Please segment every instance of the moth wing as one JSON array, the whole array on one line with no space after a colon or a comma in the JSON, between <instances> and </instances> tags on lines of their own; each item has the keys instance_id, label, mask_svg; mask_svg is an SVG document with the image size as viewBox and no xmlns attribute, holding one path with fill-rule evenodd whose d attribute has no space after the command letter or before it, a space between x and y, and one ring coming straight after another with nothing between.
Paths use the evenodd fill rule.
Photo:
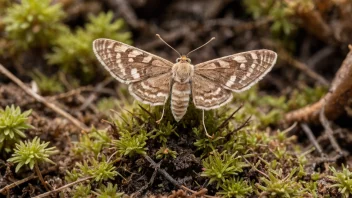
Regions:
<instances>
[{"instance_id":1,"label":"moth wing","mask_svg":"<svg viewBox=\"0 0 352 198\"><path fill-rule=\"evenodd\" d=\"M123 83L129 84L133 82L137 82L147 78L156 76L170 72L173 65L173 63L162 58L129 45L116 41L104 38L100 38L93 41L93 50L96 56L100 62L111 75L118 80Z\"/></svg>"},{"instance_id":2,"label":"moth wing","mask_svg":"<svg viewBox=\"0 0 352 198\"><path fill-rule=\"evenodd\" d=\"M199 75L210 80L219 84L224 88L236 92L241 92L250 88L265 76L272 68L276 62L277 58L277 54L270 50L262 49L264 50L256 50L235 54L212 60L202 63L195 65L195 69L194 73Z\"/></svg>"},{"instance_id":3,"label":"moth wing","mask_svg":"<svg viewBox=\"0 0 352 198\"><path fill-rule=\"evenodd\" d=\"M194 74L193 78L192 79L192 96L193 102L196 108L207 110L214 109L226 104L227 103L231 101L233 96L232 92L226 89L225 89L219 84L200 75Z\"/></svg>"},{"instance_id":4,"label":"moth wing","mask_svg":"<svg viewBox=\"0 0 352 198\"><path fill-rule=\"evenodd\" d=\"M133 96L138 100L146 104L149 104L155 106L160 105L164 105L167 101L168 97L170 93L170 88L171 84L172 74L170 71L169 73L167 73L152 77L136 82L130 84L129 87L129 91L131 94Z\"/></svg>"}]
</instances>

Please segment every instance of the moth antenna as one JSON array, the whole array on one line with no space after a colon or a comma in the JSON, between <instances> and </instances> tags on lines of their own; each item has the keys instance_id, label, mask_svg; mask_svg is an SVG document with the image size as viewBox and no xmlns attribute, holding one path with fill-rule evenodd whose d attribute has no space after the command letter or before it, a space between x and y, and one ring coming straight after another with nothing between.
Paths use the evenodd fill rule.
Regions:
<instances>
[{"instance_id":1,"label":"moth antenna","mask_svg":"<svg viewBox=\"0 0 352 198\"><path fill-rule=\"evenodd\" d=\"M209 43L216 38L214 37L211 38L211 39L204 44L197 48L189 52L188 52L186 56L188 57L188 55L197 50L203 47Z\"/></svg>"},{"instance_id":2,"label":"moth antenna","mask_svg":"<svg viewBox=\"0 0 352 198\"><path fill-rule=\"evenodd\" d=\"M157 37L163 42L177 53L178 53L181 58L181 54L175 49L165 41L163 40L159 34L156 34Z\"/></svg>"}]
</instances>

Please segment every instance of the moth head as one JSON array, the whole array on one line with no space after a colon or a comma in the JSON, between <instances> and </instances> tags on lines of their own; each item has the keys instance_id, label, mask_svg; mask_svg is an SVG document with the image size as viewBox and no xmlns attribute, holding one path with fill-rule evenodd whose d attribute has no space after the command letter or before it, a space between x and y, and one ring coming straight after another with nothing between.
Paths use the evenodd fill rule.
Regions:
<instances>
[{"instance_id":1,"label":"moth head","mask_svg":"<svg viewBox=\"0 0 352 198\"><path fill-rule=\"evenodd\" d=\"M191 59L186 56L187 55L182 55L181 57L176 59L176 62L179 63L179 62L184 63L186 62L191 63Z\"/></svg>"}]
</instances>

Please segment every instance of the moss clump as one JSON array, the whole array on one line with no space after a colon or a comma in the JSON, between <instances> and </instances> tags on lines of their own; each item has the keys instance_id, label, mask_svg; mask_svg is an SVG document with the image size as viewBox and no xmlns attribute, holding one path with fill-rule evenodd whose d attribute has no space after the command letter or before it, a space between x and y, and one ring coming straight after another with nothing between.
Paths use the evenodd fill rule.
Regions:
<instances>
[{"instance_id":1,"label":"moss clump","mask_svg":"<svg viewBox=\"0 0 352 198\"><path fill-rule=\"evenodd\" d=\"M113 15L112 11L107 13L102 13L97 16L89 15L89 22L82 28L78 28L74 33L68 32L64 34L59 34L56 40L53 52L47 56L49 64L55 65L59 65L65 72L76 75L84 82L86 82L97 76L98 71L103 71L97 66L98 62L92 50L92 41L98 38L107 38L117 40L126 43L131 43L131 33L124 31L124 21L120 19L113 21Z\"/></svg>"},{"instance_id":2,"label":"moss clump","mask_svg":"<svg viewBox=\"0 0 352 198\"><path fill-rule=\"evenodd\" d=\"M254 17L252 18L258 19L262 17L268 17L273 19L273 23L271 26L271 30L274 34L279 35L287 36L291 34L296 28L295 24L292 22L291 17L293 16L294 12L288 4L287 2L283 1L269 0L265 1L257 0L245 0L247 1L243 1L246 9L248 13L249 13Z\"/></svg>"},{"instance_id":3,"label":"moss clump","mask_svg":"<svg viewBox=\"0 0 352 198\"><path fill-rule=\"evenodd\" d=\"M337 171L334 167L330 167L330 171L331 170L333 174L332 176L328 176L328 178L334 182L334 184L328 187L333 188L337 188L339 193L344 197L347 198L352 194L352 173L348 168L343 165L342 167L342 171Z\"/></svg>"},{"instance_id":4,"label":"moss clump","mask_svg":"<svg viewBox=\"0 0 352 198\"><path fill-rule=\"evenodd\" d=\"M20 107L15 107L13 104L11 107L7 106L4 110L0 109L0 150L4 149L6 152L10 152L14 144L20 141L21 139L26 137L26 135L23 131L32 128L32 127L28 122L28 117L31 113L31 110L26 111L22 113Z\"/></svg>"},{"instance_id":5,"label":"moss clump","mask_svg":"<svg viewBox=\"0 0 352 198\"><path fill-rule=\"evenodd\" d=\"M252 186L249 185L248 182L243 180L244 179L234 178L236 179L227 180L223 183L220 186L221 190L217 194L222 196L223 197L231 198L233 197L240 198L244 198L249 196L253 191Z\"/></svg>"},{"instance_id":6,"label":"moss clump","mask_svg":"<svg viewBox=\"0 0 352 198\"><path fill-rule=\"evenodd\" d=\"M243 171L243 168L248 166L243 160L241 156L237 156L237 152L231 155L226 151L219 153L215 150L212 155L203 160L203 164L204 170L202 174L200 175L202 176L210 178L209 183L209 184L213 183L217 183L217 188L228 179L232 177L237 175Z\"/></svg>"},{"instance_id":7,"label":"moss clump","mask_svg":"<svg viewBox=\"0 0 352 198\"><path fill-rule=\"evenodd\" d=\"M86 133L81 136L78 142L75 142L75 146L73 150L75 154L85 157L85 158L90 157L97 157L103 149L109 147L109 146L111 142L111 138L108 134L106 130L98 130L94 128L88 133Z\"/></svg>"},{"instance_id":8,"label":"moss clump","mask_svg":"<svg viewBox=\"0 0 352 198\"><path fill-rule=\"evenodd\" d=\"M137 154L142 154L140 155L146 154L146 147L145 149L147 137L146 131L142 130L137 134L132 135L132 134L128 132L124 133L120 133L120 139L114 141L114 144L119 154L123 156L130 156L130 157Z\"/></svg>"},{"instance_id":9,"label":"moss clump","mask_svg":"<svg viewBox=\"0 0 352 198\"><path fill-rule=\"evenodd\" d=\"M7 9L4 18L5 30L9 39L14 43L17 50L24 50L30 47L41 47L45 48L53 42L58 34L63 31L64 27L61 22L65 15L61 8L60 4L52 5L52 0L22 0L20 4L15 4Z\"/></svg>"},{"instance_id":10,"label":"moss clump","mask_svg":"<svg viewBox=\"0 0 352 198\"><path fill-rule=\"evenodd\" d=\"M73 174L69 172L67 172L68 178L71 180L76 177L78 176L81 178L88 176L94 177L93 178L95 182L101 183L101 182L109 179L114 180L114 177L119 174L116 170L116 168L112 163L112 162L107 161L106 157L102 156L101 160L97 160L93 158L89 159L89 162L84 161L83 163L77 163L77 168L76 166L75 173L77 174Z\"/></svg>"},{"instance_id":11,"label":"moss clump","mask_svg":"<svg viewBox=\"0 0 352 198\"><path fill-rule=\"evenodd\" d=\"M18 172L19 169L24 165L29 165L30 169L33 169L35 165L39 163L48 162L52 164L56 164L51 160L49 159L50 155L57 154L59 151L54 147L47 148L50 142L46 142L40 143L40 138L36 137L31 141L26 141L25 143L21 141L19 144L16 144L16 148L12 157L7 160L7 161L12 162L17 164L15 171Z\"/></svg>"},{"instance_id":12,"label":"moss clump","mask_svg":"<svg viewBox=\"0 0 352 198\"><path fill-rule=\"evenodd\" d=\"M123 197L124 193L117 192L117 187L116 183L114 186L113 184L109 182L106 186L103 183L96 192L92 192L98 197L96 198L119 198Z\"/></svg>"}]
</instances>

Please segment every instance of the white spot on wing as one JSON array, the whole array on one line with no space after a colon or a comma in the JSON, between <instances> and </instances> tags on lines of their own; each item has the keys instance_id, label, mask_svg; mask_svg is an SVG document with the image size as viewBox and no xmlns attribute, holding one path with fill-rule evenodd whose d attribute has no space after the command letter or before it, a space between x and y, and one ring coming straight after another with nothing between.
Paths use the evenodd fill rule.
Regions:
<instances>
[{"instance_id":1,"label":"white spot on wing","mask_svg":"<svg viewBox=\"0 0 352 198\"><path fill-rule=\"evenodd\" d=\"M146 56L148 57L144 57L142 61L144 63L148 63L152 60L152 56Z\"/></svg>"},{"instance_id":2,"label":"white spot on wing","mask_svg":"<svg viewBox=\"0 0 352 198\"><path fill-rule=\"evenodd\" d=\"M246 67L246 66L243 62L240 66L241 69L245 69Z\"/></svg>"},{"instance_id":3,"label":"white spot on wing","mask_svg":"<svg viewBox=\"0 0 352 198\"><path fill-rule=\"evenodd\" d=\"M230 87L234 84L236 79L236 75L233 75L229 78L231 79L227 81L225 85L228 87Z\"/></svg>"},{"instance_id":4,"label":"white spot on wing","mask_svg":"<svg viewBox=\"0 0 352 198\"><path fill-rule=\"evenodd\" d=\"M128 61L130 62L134 62L133 58L129 58Z\"/></svg>"},{"instance_id":5,"label":"white spot on wing","mask_svg":"<svg viewBox=\"0 0 352 198\"><path fill-rule=\"evenodd\" d=\"M232 59L239 63L246 63L247 61L245 57L240 55L238 55L236 56Z\"/></svg>"},{"instance_id":6,"label":"white spot on wing","mask_svg":"<svg viewBox=\"0 0 352 198\"><path fill-rule=\"evenodd\" d=\"M128 57L135 57L139 55L142 55L143 53L139 51L135 50L131 51L128 55Z\"/></svg>"},{"instance_id":7,"label":"white spot on wing","mask_svg":"<svg viewBox=\"0 0 352 198\"><path fill-rule=\"evenodd\" d=\"M254 59L258 59L257 55L253 52L250 53L250 54L253 60Z\"/></svg>"},{"instance_id":8,"label":"white spot on wing","mask_svg":"<svg viewBox=\"0 0 352 198\"><path fill-rule=\"evenodd\" d=\"M115 52L126 52L126 50L130 47L128 47L124 45L117 45L115 48Z\"/></svg>"},{"instance_id":9,"label":"white spot on wing","mask_svg":"<svg viewBox=\"0 0 352 198\"><path fill-rule=\"evenodd\" d=\"M136 68L134 68L131 70L131 74L134 79L136 79L140 78L140 74L138 72Z\"/></svg>"}]
</instances>

